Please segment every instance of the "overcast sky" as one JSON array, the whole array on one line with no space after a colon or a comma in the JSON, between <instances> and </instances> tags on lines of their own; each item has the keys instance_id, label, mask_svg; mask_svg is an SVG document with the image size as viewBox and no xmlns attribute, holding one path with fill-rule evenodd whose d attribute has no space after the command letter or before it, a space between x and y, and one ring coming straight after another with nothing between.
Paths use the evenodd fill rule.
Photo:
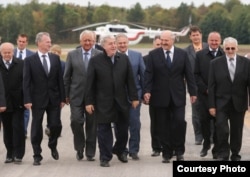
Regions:
<instances>
[{"instance_id":1,"label":"overcast sky","mask_svg":"<svg viewBox=\"0 0 250 177\"><path fill-rule=\"evenodd\" d=\"M135 5L136 2L139 2L143 8L157 4L159 4L164 8L177 7L183 2L189 5L193 2L196 7L201 6L199 5L205 4L206 6L209 5L214 2L218 2L225 3L226 0L127 0L123 1L115 0L39 0L39 2L48 3L54 2L65 3L71 3L80 5L85 6L87 6L89 1L92 5L94 5L99 6L103 4L106 4L110 6L114 6L121 7L130 8ZM31 1L29 0L0 0L0 4L6 5L8 3L13 3L18 2L22 4L29 2ZM250 0L242 0L240 1L244 4L250 4Z\"/></svg>"}]
</instances>

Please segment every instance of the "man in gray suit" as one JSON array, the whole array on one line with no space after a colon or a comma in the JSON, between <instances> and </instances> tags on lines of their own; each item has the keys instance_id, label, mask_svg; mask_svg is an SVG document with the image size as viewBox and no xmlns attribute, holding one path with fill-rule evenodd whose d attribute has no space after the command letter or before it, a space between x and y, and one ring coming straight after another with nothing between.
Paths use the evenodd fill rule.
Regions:
<instances>
[{"instance_id":1,"label":"man in gray suit","mask_svg":"<svg viewBox=\"0 0 250 177\"><path fill-rule=\"evenodd\" d=\"M74 149L77 151L76 156L77 160L81 160L84 156L83 154L85 146L85 137L83 125L86 119L86 126L85 124L86 132L86 155L88 161L93 161L94 159L96 148L96 123L94 117L85 112L85 105L84 100L85 94L86 78L88 63L90 58L101 52L101 51L92 48L95 40L93 32L88 30L84 30L80 35L80 41L81 47L77 48L74 50L68 53L65 66L64 81L66 96L66 103L70 105L71 115L70 120L71 118L71 128L73 133L74 139Z\"/></svg>"},{"instance_id":2,"label":"man in gray suit","mask_svg":"<svg viewBox=\"0 0 250 177\"><path fill-rule=\"evenodd\" d=\"M192 71L194 74L195 62L196 56L196 52L197 52L206 47L208 47L208 44L204 42L202 42L202 34L201 29L197 26L192 26L190 29L189 33L189 37L192 43L184 49L187 51L189 60L191 65ZM202 132L201 127L199 111L199 107L200 105L198 99L197 99L195 103L191 105L192 109L192 122L194 131L195 139L195 144L197 145L201 145L203 140Z\"/></svg>"}]
</instances>

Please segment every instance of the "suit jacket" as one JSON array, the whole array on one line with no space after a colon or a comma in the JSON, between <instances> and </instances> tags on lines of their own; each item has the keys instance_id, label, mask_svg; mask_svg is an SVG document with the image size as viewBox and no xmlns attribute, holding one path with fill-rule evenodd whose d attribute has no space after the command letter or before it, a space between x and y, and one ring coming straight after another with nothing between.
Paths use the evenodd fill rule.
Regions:
<instances>
[{"instance_id":1,"label":"suit jacket","mask_svg":"<svg viewBox=\"0 0 250 177\"><path fill-rule=\"evenodd\" d=\"M191 65L192 70L194 73L195 65L196 53L194 48L193 45L194 44L190 44L189 46L184 49L188 53L188 57ZM206 48L207 46L208 48L208 44L204 42L202 44L202 49Z\"/></svg>"},{"instance_id":2,"label":"suit jacket","mask_svg":"<svg viewBox=\"0 0 250 177\"><path fill-rule=\"evenodd\" d=\"M65 102L65 95L63 81L62 73L61 64L59 56L51 53L48 53L49 58L50 62L50 71L47 76L45 72L39 57L38 52L28 57L24 61L24 76L23 80L24 98L24 103L32 103L32 108L45 108L49 104L56 106L62 102Z\"/></svg>"},{"instance_id":3,"label":"suit jacket","mask_svg":"<svg viewBox=\"0 0 250 177\"><path fill-rule=\"evenodd\" d=\"M5 96L7 111L11 112L17 109L24 109L23 100L23 75L23 60L20 60L14 57L12 58L12 62L9 68L10 69L7 69L3 61L3 59L0 59L0 70L2 77L5 89Z\"/></svg>"},{"instance_id":4,"label":"suit jacket","mask_svg":"<svg viewBox=\"0 0 250 177\"><path fill-rule=\"evenodd\" d=\"M209 94L209 108L215 108L218 110L222 110L231 99L235 109L240 112L246 111L248 107L248 97L250 94L249 88L250 86L250 60L244 57L237 55L236 62L236 67L234 79L232 83L230 76L226 56L224 56L217 58L210 63L208 92Z\"/></svg>"},{"instance_id":5,"label":"suit jacket","mask_svg":"<svg viewBox=\"0 0 250 177\"><path fill-rule=\"evenodd\" d=\"M70 98L70 104L76 106L82 106L84 103L85 92L86 82L86 78L87 72L85 68L85 64L84 62L82 48L78 48L74 50L69 52L67 56L65 67L64 76L64 82L66 97ZM92 49L91 52L91 58L101 52L102 51L100 51L96 49Z\"/></svg>"},{"instance_id":6,"label":"suit jacket","mask_svg":"<svg viewBox=\"0 0 250 177\"><path fill-rule=\"evenodd\" d=\"M209 50L209 47L207 47L201 50L196 53L195 68L194 72L196 83L198 88L198 92L201 96L205 94L206 96L207 94L208 87L208 83L209 69L210 61L215 58L211 53ZM220 47L219 47L216 57L218 57L224 55L224 52L222 48Z\"/></svg>"},{"instance_id":7,"label":"suit jacket","mask_svg":"<svg viewBox=\"0 0 250 177\"><path fill-rule=\"evenodd\" d=\"M182 49L174 47L174 51L172 63L171 68L168 68L163 49L161 48L157 48L149 52L149 56L148 60L146 64L145 79L145 88L144 93L151 93L150 105L157 107L166 107L169 105L171 98L176 106L184 106L186 103L186 85L185 80L187 81L188 91L191 96L196 96L196 87L193 73L192 72L190 63L188 57L187 53Z\"/></svg>"},{"instance_id":8,"label":"suit jacket","mask_svg":"<svg viewBox=\"0 0 250 177\"><path fill-rule=\"evenodd\" d=\"M142 93L144 85L144 79L145 65L142 56L142 54L138 52L132 50L128 50L128 54L129 60L131 64L133 72L133 74L137 90L139 99L143 98L142 97Z\"/></svg>"},{"instance_id":9,"label":"suit jacket","mask_svg":"<svg viewBox=\"0 0 250 177\"><path fill-rule=\"evenodd\" d=\"M2 79L2 75L0 71L0 107L6 107L5 94L4 84Z\"/></svg>"},{"instance_id":10,"label":"suit jacket","mask_svg":"<svg viewBox=\"0 0 250 177\"><path fill-rule=\"evenodd\" d=\"M26 57L28 57L34 54L34 52L26 48L25 51L26 49ZM19 58L19 56L17 56L17 48L15 48L14 51L14 56L17 58Z\"/></svg>"},{"instance_id":11,"label":"suit jacket","mask_svg":"<svg viewBox=\"0 0 250 177\"><path fill-rule=\"evenodd\" d=\"M108 123L116 120L117 116L117 110L118 108L121 112L129 114L129 107L128 96L130 101L138 100L137 90L134 81L132 68L129 60L127 55L117 52L114 57L114 64L112 63L111 58L107 56L108 55L104 52L95 56L90 60L88 70L87 80L87 84L86 105L95 105L95 114L99 123Z\"/></svg>"}]
</instances>

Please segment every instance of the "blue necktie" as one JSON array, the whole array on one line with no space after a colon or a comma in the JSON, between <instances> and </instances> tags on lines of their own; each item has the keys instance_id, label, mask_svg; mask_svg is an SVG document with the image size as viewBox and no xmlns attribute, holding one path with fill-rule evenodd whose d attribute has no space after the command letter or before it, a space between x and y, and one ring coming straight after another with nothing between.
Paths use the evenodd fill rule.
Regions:
<instances>
[{"instance_id":1,"label":"blue necktie","mask_svg":"<svg viewBox=\"0 0 250 177\"><path fill-rule=\"evenodd\" d=\"M19 54L19 59L22 59L22 53L23 53L20 49Z\"/></svg>"},{"instance_id":2,"label":"blue necktie","mask_svg":"<svg viewBox=\"0 0 250 177\"><path fill-rule=\"evenodd\" d=\"M171 68L171 61L170 54L169 56L170 51L166 51L166 59L168 67Z\"/></svg>"}]
</instances>

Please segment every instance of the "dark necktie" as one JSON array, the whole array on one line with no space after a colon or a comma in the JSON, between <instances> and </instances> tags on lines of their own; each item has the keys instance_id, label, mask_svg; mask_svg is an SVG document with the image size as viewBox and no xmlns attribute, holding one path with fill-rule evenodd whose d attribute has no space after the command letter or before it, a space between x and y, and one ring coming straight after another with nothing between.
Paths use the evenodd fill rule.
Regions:
<instances>
[{"instance_id":1,"label":"dark necktie","mask_svg":"<svg viewBox=\"0 0 250 177\"><path fill-rule=\"evenodd\" d=\"M166 59L168 67L171 68L171 61L170 54L169 56L170 51L166 51Z\"/></svg>"},{"instance_id":2,"label":"dark necktie","mask_svg":"<svg viewBox=\"0 0 250 177\"><path fill-rule=\"evenodd\" d=\"M46 75L48 75L48 65L46 59L46 55L42 55L43 61L43 67L45 71Z\"/></svg>"},{"instance_id":3,"label":"dark necktie","mask_svg":"<svg viewBox=\"0 0 250 177\"><path fill-rule=\"evenodd\" d=\"M212 50L211 53L214 58L216 57L216 50Z\"/></svg>"},{"instance_id":4,"label":"dark necktie","mask_svg":"<svg viewBox=\"0 0 250 177\"><path fill-rule=\"evenodd\" d=\"M11 63L8 61L6 61L6 66L8 70L9 68Z\"/></svg>"},{"instance_id":5,"label":"dark necktie","mask_svg":"<svg viewBox=\"0 0 250 177\"><path fill-rule=\"evenodd\" d=\"M19 59L22 59L23 50L22 52L20 49L19 54Z\"/></svg>"},{"instance_id":6,"label":"dark necktie","mask_svg":"<svg viewBox=\"0 0 250 177\"><path fill-rule=\"evenodd\" d=\"M85 68L87 71L88 64L89 60L88 62L88 53L86 52L85 51L84 56Z\"/></svg>"},{"instance_id":7,"label":"dark necktie","mask_svg":"<svg viewBox=\"0 0 250 177\"><path fill-rule=\"evenodd\" d=\"M235 71L234 58L230 58L229 61L230 61L229 68L230 77L233 82L234 79Z\"/></svg>"}]
</instances>

